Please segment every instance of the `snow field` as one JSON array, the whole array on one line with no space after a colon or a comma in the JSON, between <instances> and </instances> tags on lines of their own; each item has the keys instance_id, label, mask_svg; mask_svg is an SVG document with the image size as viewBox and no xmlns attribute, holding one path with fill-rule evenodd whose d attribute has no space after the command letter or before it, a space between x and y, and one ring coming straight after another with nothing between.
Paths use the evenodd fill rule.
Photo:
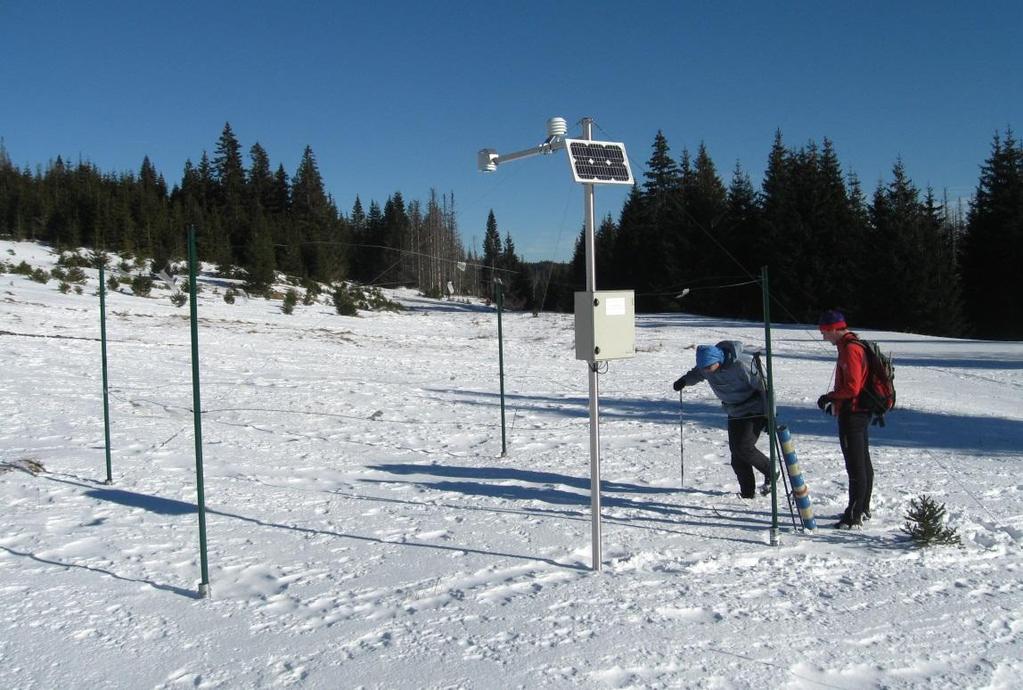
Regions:
<instances>
[{"instance_id":1,"label":"snow field","mask_svg":"<svg viewBox=\"0 0 1023 690\"><path fill-rule=\"evenodd\" d=\"M694 344L729 338L762 344L760 325L683 315L639 316L636 359L613 362L601 381L604 557L602 573L591 572L586 367L573 359L571 315L504 314L508 455L501 458L496 319L493 310L393 293L409 311L340 318L328 304L299 305L291 317L263 298L226 305L210 277L199 298L204 462L212 598L200 601L188 316L158 287L151 298L107 294L114 485L105 486L95 270L89 282L81 296L9 274L0 275L0 395L7 402L0 440L0 489L6 509L0 540L0 686L7 687L664 687L1014 687L1019 673L1023 609L1020 539L1023 534L1023 345L866 332L894 352L900 403L885 429L870 429L876 479L873 520L861 533L797 532L784 512L780 547L769 547L770 500L740 505L729 463L723 415L707 386L686 390L683 411L686 485L679 487L679 400L669 384L692 364ZM829 387L835 352L809 328L779 325L773 333L779 419L790 426L819 523L827 526L844 507L847 484L833 424L812 402ZM924 492L945 503L964 548L915 549L899 533L908 501ZM0 257L51 268L55 257L37 244L0 242Z\"/></svg>"}]
</instances>

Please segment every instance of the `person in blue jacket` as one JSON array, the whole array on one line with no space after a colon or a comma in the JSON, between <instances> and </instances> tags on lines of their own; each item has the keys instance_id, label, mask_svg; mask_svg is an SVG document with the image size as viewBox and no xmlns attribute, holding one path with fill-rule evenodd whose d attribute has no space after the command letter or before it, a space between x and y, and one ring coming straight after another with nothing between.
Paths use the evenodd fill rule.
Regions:
<instances>
[{"instance_id":1,"label":"person in blue jacket","mask_svg":"<svg viewBox=\"0 0 1023 690\"><path fill-rule=\"evenodd\" d=\"M755 468L766 478L760 489L762 495L770 491L769 469L771 461L755 445L767 426L765 399L766 385L750 353L744 351L740 341L723 341L713 345L698 345L696 352L696 366L675 381L673 387L676 392L705 380L719 399L728 416L728 437L732 467L739 483L739 497L752 500L756 493Z\"/></svg>"}]
</instances>

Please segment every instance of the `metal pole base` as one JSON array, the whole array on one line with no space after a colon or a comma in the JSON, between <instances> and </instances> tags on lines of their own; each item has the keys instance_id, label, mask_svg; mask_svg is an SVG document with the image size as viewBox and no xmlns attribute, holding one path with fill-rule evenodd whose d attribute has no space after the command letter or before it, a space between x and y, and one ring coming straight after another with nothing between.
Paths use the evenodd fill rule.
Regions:
<instances>
[{"instance_id":1,"label":"metal pole base","mask_svg":"<svg viewBox=\"0 0 1023 690\"><path fill-rule=\"evenodd\" d=\"M109 478L103 481L103 484L108 486L113 484L113 480Z\"/></svg>"},{"instance_id":2,"label":"metal pole base","mask_svg":"<svg viewBox=\"0 0 1023 690\"><path fill-rule=\"evenodd\" d=\"M211 597L211 591L209 583L200 583L199 585L198 592L199 598L204 599Z\"/></svg>"},{"instance_id":3,"label":"metal pole base","mask_svg":"<svg viewBox=\"0 0 1023 690\"><path fill-rule=\"evenodd\" d=\"M780 542L779 535L779 529L772 527L770 530L770 546L779 546Z\"/></svg>"}]
</instances>

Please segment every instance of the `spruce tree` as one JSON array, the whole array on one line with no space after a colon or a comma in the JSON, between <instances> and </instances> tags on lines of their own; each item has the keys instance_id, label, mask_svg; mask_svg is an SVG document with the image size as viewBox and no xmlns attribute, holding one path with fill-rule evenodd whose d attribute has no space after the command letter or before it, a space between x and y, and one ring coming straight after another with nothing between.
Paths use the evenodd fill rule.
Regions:
<instances>
[{"instance_id":1,"label":"spruce tree","mask_svg":"<svg viewBox=\"0 0 1023 690\"><path fill-rule=\"evenodd\" d=\"M267 222L262 215L258 215L253 222L254 226L245 253L245 266L247 273L247 281L250 287L256 292L260 292L267 288L274 281L275 273L275 253L269 227Z\"/></svg>"},{"instance_id":2,"label":"spruce tree","mask_svg":"<svg viewBox=\"0 0 1023 690\"><path fill-rule=\"evenodd\" d=\"M721 276L741 275L742 270L721 242L722 223L727 214L727 192L717 173L716 168L705 146L701 143L690 173L688 160L683 160L682 195L685 213L679 224L683 231L675 237L676 273L672 281L672 291L697 281L709 286L720 282ZM719 313L717 308L722 294L717 289L696 292L688 299L687 306L707 314ZM672 307L676 304L672 296L667 296Z\"/></svg>"},{"instance_id":3,"label":"spruce tree","mask_svg":"<svg viewBox=\"0 0 1023 690\"><path fill-rule=\"evenodd\" d=\"M291 191L292 209L296 216L305 217L313 217L321 213L328 206L327 197L320 172L311 146L306 146L301 160L292 182Z\"/></svg>"},{"instance_id":4,"label":"spruce tree","mask_svg":"<svg viewBox=\"0 0 1023 690\"><path fill-rule=\"evenodd\" d=\"M636 224L634 255L637 298L637 309L645 311L660 311L668 305L663 293L671 288L671 284L677 277L678 254L684 250L679 239L683 233L681 226L684 210L681 194L683 173L688 171L688 155L684 154L682 172L670 156L670 148L662 132L658 131L653 142L651 156L647 163L646 180L643 187L642 220Z\"/></svg>"},{"instance_id":5,"label":"spruce tree","mask_svg":"<svg viewBox=\"0 0 1023 690\"><path fill-rule=\"evenodd\" d=\"M506 233L502 251L499 262L504 271L500 276L503 282L505 306L512 309L523 309L532 308L533 298L530 281L519 256L517 255L512 237Z\"/></svg>"},{"instance_id":6,"label":"spruce tree","mask_svg":"<svg viewBox=\"0 0 1023 690\"><path fill-rule=\"evenodd\" d=\"M396 192L385 201L383 212L381 234L381 240L385 246L394 251L386 252L384 272L379 281L384 284L405 284L409 282L412 271L412 263L408 254L405 250L409 248L409 240L410 226L403 198L400 192Z\"/></svg>"},{"instance_id":7,"label":"spruce tree","mask_svg":"<svg viewBox=\"0 0 1023 690\"><path fill-rule=\"evenodd\" d=\"M489 270L484 271L483 282L484 295L493 296L493 280L495 276L495 270L502 267L500 262L503 250L496 219L492 209L488 212L483 242L483 253L482 262Z\"/></svg>"},{"instance_id":8,"label":"spruce tree","mask_svg":"<svg viewBox=\"0 0 1023 690\"><path fill-rule=\"evenodd\" d=\"M595 267L602 289L612 289L620 287L618 278L615 274L614 255L617 236L617 225L609 213L601 221L595 232Z\"/></svg>"},{"instance_id":9,"label":"spruce tree","mask_svg":"<svg viewBox=\"0 0 1023 690\"><path fill-rule=\"evenodd\" d=\"M787 246L787 230L792 216L793 193L791 179L790 153L784 145L781 130L776 130L768 158L760 194L760 233L754 238L752 247L755 255L761 257L762 264L769 267L772 290L776 295L784 295L784 304L790 301L783 277L798 268L786 254L791 248Z\"/></svg>"},{"instance_id":10,"label":"spruce tree","mask_svg":"<svg viewBox=\"0 0 1023 690\"><path fill-rule=\"evenodd\" d=\"M923 315L927 320L921 327L922 332L938 335L959 336L967 330L961 283L954 247L953 228L946 214L947 207L938 205L932 189L928 188L922 206L922 236L921 248L931 269L925 285L926 294L925 298L929 307Z\"/></svg>"},{"instance_id":11,"label":"spruce tree","mask_svg":"<svg viewBox=\"0 0 1023 690\"><path fill-rule=\"evenodd\" d=\"M962 241L960 261L967 311L977 336L992 338L1023 339L1023 307L1015 291L1005 288L1006 277L1014 274L1023 263L1023 145L1018 144L1010 128L1004 139L996 132L989 157L982 166L980 179L968 214L967 229Z\"/></svg>"},{"instance_id":12,"label":"spruce tree","mask_svg":"<svg viewBox=\"0 0 1023 690\"><path fill-rule=\"evenodd\" d=\"M677 165L670 155L670 149L667 140L662 131L658 129L652 147L652 152L644 173L644 192L649 196L656 197L672 193L679 188L681 174Z\"/></svg>"},{"instance_id":13,"label":"spruce tree","mask_svg":"<svg viewBox=\"0 0 1023 690\"><path fill-rule=\"evenodd\" d=\"M760 230L760 220L757 196L749 176L737 160L726 195L726 213L724 221L720 225L719 240L740 265L755 275L765 259L754 252ZM750 318L761 316L762 308L758 302L759 284L748 287L744 286L723 290L719 304L723 314ZM745 271L737 268L741 277L747 278Z\"/></svg>"},{"instance_id":14,"label":"spruce tree","mask_svg":"<svg viewBox=\"0 0 1023 690\"><path fill-rule=\"evenodd\" d=\"M371 200L365 219L360 249L357 261L358 274L364 283L376 283L379 279L380 273L385 266L386 254L382 244L383 228L383 214L380 206L375 200Z\"/></svg>"},{"instance_id":15,"label":"spruce tree","mask_svg":"<svg viewBox=\"0 0 1023 690\"><path fill-rule=\"evenodd\" d=\"M646 216L645 199L638 185L633 185L619 216L615 241L612 274L616 282L614 287L638 289L639 282L641 247L645 230L645 220ZM573 289L582 290L585 285L585 274L579 275L573 267L569 270L573 281ZM580 249L577 243L576 254ZM575 265L574 257L571 266Z\"/></svg>"},{"instance_id":16,"label":"spruce tree","mask_svg":"<svg viewBox=\"0 0 1023 690\"><path fill-rule=\"evenodd\" d=\"M865 292L870 300L868 312L862 318L862 323L895 330L934 334L957 334L961 316L957 284L952 258L947 250L947 240L942 236L941 223L931 193L926 203L921 202L919 191L906 174L900 159L893 168L893 180L886 186L878 186L870 212L872 226L870 239L871 255Z\"/></svg>"},{"instance_id":17,"label":"spruce tree","mask_svg":"<svg viewBox=\"0 0 1023 690\"><path fill-rule=\"evenodd\" d=\"M311 147L306 146L291 186L291 211L294 225L301 242L301 250L303 275L324 282L330 282L343 278L345 271L345 251L342 242L342 227L333 203L326 194L322 178Z\"/></svg>"},{"instance_id":18,"label":"spruce tree","mask_svg":"<svg viewBox=\"0 0 1023 690\"><path fill-rule=\"evenodd\" d=\"M245 173L241 153L241 147L231 128L229 122L225 124L216 146L212 163L213 174L217 191L223 204L241 203L243 198L245 185Z\"/></svg>"},{"instance_id":19,"label":"spruce tree","mask_svg":"<svg viewBox=\"0 0 1023 690\"><path fill-rule=\"evenodd\" d=\"M269 196L266 209L271 215L282 215L290 211L291 205L291 188L289 178L281 163L275 171L271 194Z\"/></svg>"},{"instance_id":20,"label":"spruce tree","mask_svg":"<svg viewBox=\"0 0 1023 690\"><path fill-rule=\"evenodd\" d=\"M350 219L352 226L353 232L357 233L361 233L364 229L366 218L359 195L356 195L351 214Z\"/></svg>"},{"instance_id":21,"label":"spruce tree","mask_svg":"<svg viewBox=\"0 0 1023 690\"><path fill-rule=\"evenodd\" d=\"M269 155L257 141L250 149L249 154L251 164L247 178L247 195L250 204L257 206L261 215L273 212L275 204L274 193L274 177L270 167Z\"/></svg>"}]
</instances>

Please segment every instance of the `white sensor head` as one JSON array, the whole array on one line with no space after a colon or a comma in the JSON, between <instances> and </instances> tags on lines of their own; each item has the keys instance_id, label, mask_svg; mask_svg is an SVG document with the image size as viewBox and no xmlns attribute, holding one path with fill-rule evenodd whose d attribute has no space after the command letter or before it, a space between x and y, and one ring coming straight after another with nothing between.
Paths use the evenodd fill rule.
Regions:
<instances>
[{"instance_id":1,"label":"white sensor head","mask_svg":"<svg viewBox=\"0 0 1023 690\"><path fill-rule=\"evenodd\" d=\"M496 160L498 156L497 152L493 149L482 149L478 152L477 161L478 169L482 172L495 172L497 168Z\"/></svg>"},{"instance_id":2,"label":"white sensor head","mask_svg":"<svg viewBox=\"0 0 1023 690\"><path fill-rule=\"evenodd\" d=\"M549 137L564 136L567 132L567 123L565 119L560 117L552 117L547 122L547 132Z\"/></svg>"}]
</instances>

